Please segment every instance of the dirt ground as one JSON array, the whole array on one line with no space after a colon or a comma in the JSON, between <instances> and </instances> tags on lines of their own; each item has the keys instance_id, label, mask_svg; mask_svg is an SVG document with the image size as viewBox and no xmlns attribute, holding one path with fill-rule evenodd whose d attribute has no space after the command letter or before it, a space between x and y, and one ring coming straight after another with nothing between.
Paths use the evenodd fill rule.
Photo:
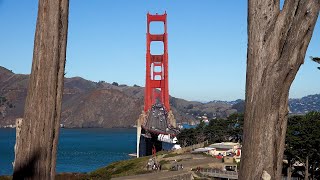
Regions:
<instances>
[{"instance_id":1,"label":"dirt ground","mask_svg":"<svg viewBox=\"0 0 320 180\"><path fill-rule=\"evenodd\" d=\"M216 159L212 157L203 155L201 154L182 154L184 155L179 155L171 157L166 158L164 157L160 157L159 156L158 161L162 161L160 160L166 161L165 165L167 165L171 166L175 163L175 159L177 164L182 164L183 166L183 170L174 171L170 170L167 170L155 171L151 173L139 175L114 178L112 179L119 180L140 180L161 179L170 179L170 177L187 175L193 173L191 170L196 168L199 167L208 167L213 165L214 164L223 164L221 160L220 159Z\"/></svg>"}]
</instances>

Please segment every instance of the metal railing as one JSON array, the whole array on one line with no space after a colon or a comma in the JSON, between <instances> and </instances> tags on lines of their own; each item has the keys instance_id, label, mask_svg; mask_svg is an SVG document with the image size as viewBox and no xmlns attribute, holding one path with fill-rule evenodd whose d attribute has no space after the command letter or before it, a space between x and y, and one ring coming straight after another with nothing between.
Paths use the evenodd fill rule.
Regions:
<instances>
[{"instance_id":1,"label":"metal railing","mask_svg":"<svg viewBox=\"0 0 320 180\"><path fill-rule=\"evenodd\" d=\"M238 179L238 172L232 171L224 171L216 169L205 168L201 168L203 169L200 169L200 173L204 175L211 176L209 177L225 178L234 179Z\"/></svg>"}]
</instances>

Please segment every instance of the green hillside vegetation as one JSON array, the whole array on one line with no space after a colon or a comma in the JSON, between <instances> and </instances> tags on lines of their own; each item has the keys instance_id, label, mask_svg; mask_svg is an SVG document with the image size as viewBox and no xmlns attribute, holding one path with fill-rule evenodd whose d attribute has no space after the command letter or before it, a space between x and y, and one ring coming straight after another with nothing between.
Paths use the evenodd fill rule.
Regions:
<instances>
[{"instance_id":1,"label":"green hillside vegetation","mask_svg":"<svg viewBox=\"0 0 320 180\"><path fill-rule=\"evenodd\" d=\"M148 155L147 157L137 158L127 160L123 161L114 162L107 166L96 170L92 172L88 175L90 179L108 179L116 177L127 176L141 174L148 173L151 171L147 171L145 168L149 158L150 158Z\"/></svg>"},{"instance_id":2,"label":"green hillside vegetation","mask_svg":"<svg viewBox=\"0 0 320 180\"><path fill-rule=\"evenodd\" d=\"M242 136L243 122L244 118L243 114L236 114L238 113L230 115L227 119L214 119L210 121L208 125L207 124L206 126L204 122L201 122L196 128L186 129L182 130L178 137L180 143L183 147L188 146L195 144L197 144L206 141L207 139L209 143L223 142L230 141L241 142L242 140Z\"/></svg>"},{"instance_id":3,"label":"green hillside vegetation","mask_svg":"<svg viewBox=\"0 0 320 180\"><path fill-rule=\"evenodd\" d=\"M284 154L290 165L285 165L284 168L292 167L292 165L297 161L304 163L306 163L307 158L309 162L308 170L315 179L320 179L320 152L319 154L320 146L320 112L310 112L305 115L298 115L290 116L288 119L285 150ZM225 119L212 119L207 126L202 122L195 128L182 130L178 137L179 140L182 146L188 146L202 142L206 140L210 143L226 142L227 141L242 142L243 132L243 126L244 118L243 114L234 114ZM303 178L304 169L297 169L292 168L292 176Z\"/></svg>"}]
</instances>

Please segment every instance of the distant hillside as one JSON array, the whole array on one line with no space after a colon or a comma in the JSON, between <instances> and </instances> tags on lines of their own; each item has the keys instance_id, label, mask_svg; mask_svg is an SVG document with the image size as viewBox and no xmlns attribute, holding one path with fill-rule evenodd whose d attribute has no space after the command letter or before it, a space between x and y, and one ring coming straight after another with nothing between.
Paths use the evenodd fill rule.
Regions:
<instances>
[{"instance_id":1,"label":"distant hillside","mask_svg":"<svg viewBox=\"0 0 320 180\"><path fill-rule=\"evenodd\" d=\"M311 111L320 111L320 94L317 94L313 95L309 95L301 98L289 99L289 113L292 114L305 114ZM236 109L238 113L239 112L244 112L244 100L237 100L237 103L231 102L228 103L233 104L232 107L232 109Z\"/></svg>"},{"instance_id":2,"label":"distant hillside","mask_svg":"<svg viewBox=\"0 0 320 180\"><path fill-rule=\"evenodd\" d=\"M293 99L289 99L289 105L290 113L293 114L304 114L311 111L320 111L320 94L317 94L313 95L309 95L301 98Z\"/></svg>"},{"instance_id":3,"label":"distant hillside","mask_svg":"<svg viewBox=\"0 0 320 180\"><path fill-rule=\"evenodd\" d=\"M144 88L137 86L118 85L117 83L110 84L103 81L97 82L90 81L79 77L65 78L62 115L61 122L67 127L126 127L135 125L137 119L143 108ZM19 74L15 74L11 71L5 68L0 66L0 116L0 126L14 124L16 118L23 117L24 107L29 77L28 75ZM172 110L178 122L185 122L190 123L199 122L200 116L219 117L225 117L237 110L232 109L230 104L222 102L214 102L204 103L189 101L177 98L171 97L170 101Z\"/></svg>"},{"instance_id":4,"label":"distant hillside","mask_svg":"<svg viewBox=\"0 0 320 180\"><path fill-rule=\"evenodd\" d=\"M143 87L136 86L118 85L116 82L111 84L103 81L97 82L90 81L79 77L65 78L61 122L67 127L104 127L108 128L113 127L127 127L135 125L137 119L143 108L144 91ZM9 70L0 66L0 126L14 124L16 118L23 117L24 107L29 77L28 75L16 74ZM191 123L199 123L201 119L224 118L235 112L244 112L244 100L228 101L212 101L205 103L194 101L189 101L179 98L171 97L170 102L173 113L178 122ZM295 114L299 114L314 110L320 111L320 94L303 97L300 99L289 99L291 113Z\"/></svg>"}]
</instances>

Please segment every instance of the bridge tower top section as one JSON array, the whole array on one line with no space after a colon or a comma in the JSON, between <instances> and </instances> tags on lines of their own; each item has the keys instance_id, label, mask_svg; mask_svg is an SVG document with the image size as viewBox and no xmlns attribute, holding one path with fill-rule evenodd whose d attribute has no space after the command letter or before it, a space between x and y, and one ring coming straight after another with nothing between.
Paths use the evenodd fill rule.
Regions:
<instances>
[{"instance_id":1,"label":"bridge tower top section","mask_svg":"<svg viewBox=\"0 0 320 180\"><path fill-rule=\"evenodd\" d=\"M144 111L146 112L151 109L152 105L159 103L163 104L167 111L170 111L169 97L168 74L168 55L167 20L167 14L165 13L160 15L158 14L153 15L148 13L147 16L146 50L147 50L146 55L146 79L145 92ZM151 22L163 22L164 30L163 34L150 34L150 26ZM163 46L163 54L151 54L151 42L158 41L162 42Z\"/></svg>"}]
</instances>

